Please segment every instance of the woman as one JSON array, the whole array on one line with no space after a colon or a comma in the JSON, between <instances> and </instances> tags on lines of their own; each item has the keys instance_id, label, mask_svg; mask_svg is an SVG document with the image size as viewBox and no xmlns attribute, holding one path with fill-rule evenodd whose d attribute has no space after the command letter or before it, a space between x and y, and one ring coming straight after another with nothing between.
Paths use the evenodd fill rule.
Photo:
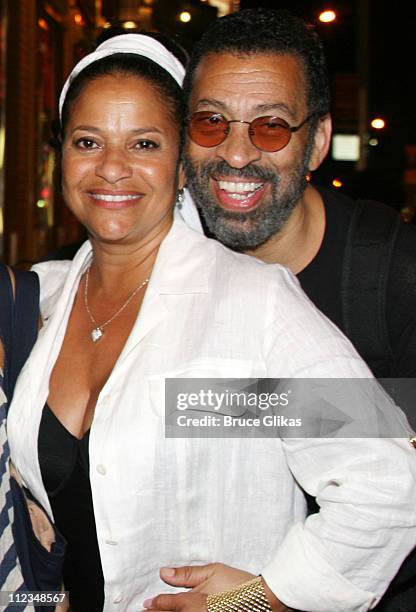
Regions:
<instances>
[{"instance_id":1,"label":"woman","mask_svg":"<svg viewBox=\"0 0 416 612\"><path fill-rule=\"evenodd\" d=\"M274 584L273 558L288 534L294 541L304 536L292 524L304 518L306 502L287 465L312 492L335 461L331 444L307 443L309 461L314 467L306 479L301 476L304 454L293 440L286 447L278 440L164 439L164 379L173 378L304 376L365 377L368 371L346 340L309 303L290 274L278 266L268 266L232 252L188 228L172 209L185 183L180 164L182 109L180 85L184 70L161 43L142 35L127 35L108 40L76 67L61 96L63 190L66 202L86 228L91 240L81 247L73 262L51 262L38 265L44 326L19 380L10 414L9 431L12 455L28 486L52 516L69 542L64 578L73 610L136 610L163 587L158 575L160 565L178 565L219 560L244 569L212 590L219 590L258 574L266 564L265 583L253 585L254 596L262 600L266 583ZM407 463L409 454L404 444L385 453L396 467ZM371 443L354 445L355 459L370 453ZM337 448L336 462L348 461L351 453ZM206 595L198 595L198 609L205 609ZM282 609L270 591L266 591L275 609Z\"/></svg>"},{"instance_id":2,"label":"woman","mask_svg":"<svg viewBox=\"0 0 416 612\"><path fill-rule=\"evenodd\" d=\"M62 571L65 543L56 531L45 513L35 500L28 498L21 486L19 474L9 460L10 456L7 434L7 413L18 374L30 353L37 336L39 321L39 282L36 274L0 265L0 450L0 588L10 594L5 594L3 603L21 604L22 610L30 600L28 592L41 590L56 591L62 588Z\"/></svg>"},{"instance_id":3,"label":"woman","mask_svg":"<svg viewBox=\"0 0 416 612\"><path fill-rule=\"evenodd\" d=\"M0 585L2 589L11 591L18 590L22 592L26 590L21 564L18 559L18 549L13 528L14 512L9 460L9 451L6 422L8 403L11 398L18 373L29 353L36 338L39 312L39 285L35 274L16 270L18 285L18 295L16 296L16 280L14 271L0 263L0 302L2 306L0 313L0 471L1 488L0 489ZM25 343L25 332L28 336Z\"/></svg>"}]
</instances>

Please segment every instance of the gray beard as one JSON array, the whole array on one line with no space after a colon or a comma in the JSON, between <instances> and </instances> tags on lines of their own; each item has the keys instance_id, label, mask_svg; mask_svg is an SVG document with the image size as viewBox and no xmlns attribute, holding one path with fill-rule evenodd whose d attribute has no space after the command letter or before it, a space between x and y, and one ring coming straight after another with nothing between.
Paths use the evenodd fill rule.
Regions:
<instances>
[{"instance_id":1,"label":"gray beard","mask_svg":"<svg viewBox=\"0 0 416 612\"><path fill-rule=\"evenodd\" d=\"M231 167L223 160L197 164L192 162L189 156L185 155L184 166L187 177L187 184L197 206L201 210L208 229L220 242L236 251L243 251L257 248L282 229L299 201L307 186L306 175L307 176L312 146L308 145L301 163L289 174L285 176L287 187L282 191L280 174L252 163L241 169ZM254 178L269 182L271 195L261 203L259 207L251 211L243 212L236 212L224 210L218 203L215 197L210 190L210 178L215 175L233 178L243 177L247 179Z\"/></svg>"}]
</instances>

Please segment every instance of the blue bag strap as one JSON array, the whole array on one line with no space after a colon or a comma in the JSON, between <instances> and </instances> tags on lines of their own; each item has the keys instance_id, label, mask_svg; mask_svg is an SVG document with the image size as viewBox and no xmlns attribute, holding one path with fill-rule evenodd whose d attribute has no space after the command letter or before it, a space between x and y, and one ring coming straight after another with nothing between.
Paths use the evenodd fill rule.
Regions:
<instances>
[{"instance_id":1,"label":"blue bag strap","mask_svg":"<svg viewBox=\"0 0 416 612\"><path fill-rule=\"evenodd\" d=\"M14 317L14 331L12 355L9 374L10 396L12 396L17 378L32 349L37 337L40 317L39 304L40 291L37 273L13 269L16 281Z\"/></svg>"},{"instance_id":2,"label":"blue bag strap","mask_svg":"<svg viewBox=\"0 0 416 612\"><path fill-rule=\"evenodd\" d=\"M13 296L13 288L9 273L6 266L0 264L0 331L5 353L4 384L4 390L8 398L12 397L16 381L20 371L29 355L37 336L39 317L39 282L36 273L13 269L15 280L15 296Z\"/></svg>"},{"instance_id":3,"label":"blue bag strap","mask_svg":"<svg viewBox=\"0 0 416 612\"><path fill-rule=\"evenodd\" d=\"M5 357L3 376L3 387L6 397L10 398L9 370L8 367L12 352L14 327L14 301L12 285L9 273L5 265L0 264L0 330L5 356L7 356L7 361Z\"/></svg>"}]
</instances>

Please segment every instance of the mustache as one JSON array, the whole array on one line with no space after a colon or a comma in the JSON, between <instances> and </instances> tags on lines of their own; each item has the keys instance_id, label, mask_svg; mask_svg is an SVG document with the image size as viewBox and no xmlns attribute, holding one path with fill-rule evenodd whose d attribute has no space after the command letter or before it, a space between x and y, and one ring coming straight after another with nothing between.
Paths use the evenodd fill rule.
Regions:
<instances>
[{"instance_id":1,"label":"mustache","mask_svg":"<svg viewBox=\"0 0 416 612\"><path fill-rule=\"evenodd\" d=\"M216 161L211 161L200 163L200 174L205 178L214 175L226 175L227 177L246 178L254 178L261 179L265 181L276 181L278 177L277 173L269 170L261 166L251 163L241 168L232 167L224 160L220 160Z\"/></svg>"}]
</instances>

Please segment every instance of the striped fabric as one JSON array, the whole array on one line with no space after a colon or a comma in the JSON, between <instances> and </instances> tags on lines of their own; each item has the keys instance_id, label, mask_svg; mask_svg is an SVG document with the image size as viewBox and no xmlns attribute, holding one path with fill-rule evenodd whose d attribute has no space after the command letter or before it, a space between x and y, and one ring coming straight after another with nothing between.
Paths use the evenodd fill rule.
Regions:
<instances>
[{"instance_id":1,"label":"striped fabric","mask_svg":"<svg viewBox=\"0 0 416 612\"><path fill-rule=\"evenodd\" d=\"M14 544L12 531L13 511L13 504L10 486L9 459L10 453L7 439L6 422L6 413L7 401L2 388L4 379L2 371L0 369L0 448L1 452L0 457L0 591L26 592L26 590ZM15 606L3 608L7 612L16 612L26 610L34 610L33 606Z\"/></svg>"}]
</instances>

